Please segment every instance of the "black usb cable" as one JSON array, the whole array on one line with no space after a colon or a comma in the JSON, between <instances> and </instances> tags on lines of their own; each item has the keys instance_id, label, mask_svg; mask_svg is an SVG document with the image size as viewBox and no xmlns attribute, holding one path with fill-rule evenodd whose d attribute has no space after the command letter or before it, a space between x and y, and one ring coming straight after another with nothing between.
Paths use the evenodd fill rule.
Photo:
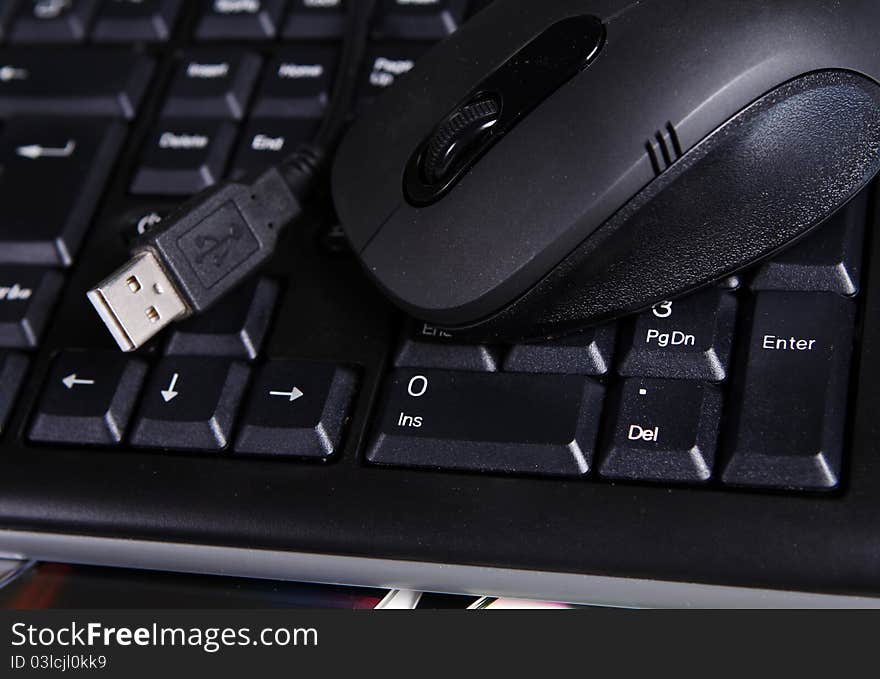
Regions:
<instances>
[{"instance_id":1,"label":"black usb cable","mask_svg":"<svg viewBox=\"0 0 880 679\"><path fill-rule=\"evenodd\" d=\"M299 216L321 178L344 131L357 91L358 76L367 46L375 0L349 2L340 66L326 115L313 141L300 147L281 164L245 180L220 184L192 198L138 241L132 251L131 260L88 293L88 298L123 351L136 350L169 324L209 308L261 266L273 253L280 231Z\"/></svg>"}]
</instances>

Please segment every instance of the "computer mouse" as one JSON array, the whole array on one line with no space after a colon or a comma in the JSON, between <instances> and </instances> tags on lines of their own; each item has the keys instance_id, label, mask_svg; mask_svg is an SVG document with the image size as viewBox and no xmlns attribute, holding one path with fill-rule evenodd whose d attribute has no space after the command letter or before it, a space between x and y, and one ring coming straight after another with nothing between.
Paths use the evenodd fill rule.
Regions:
<instances>
[{"instance_id":1,"label":"computer mouse","mask_svg":"<svg viewBox=\"0 0 880 679\"><path fill-rule=\"evenodd\" d=\"M368 273L393 302L414 317L474 338L513 340L557 337L708 285L787 246L815 228L864 188L880 169L880 4L873 0L496 0L448 39L434 48L354 124L339 149L333 172L333 197L344 231Z\"/></svg>"}]
</instances>

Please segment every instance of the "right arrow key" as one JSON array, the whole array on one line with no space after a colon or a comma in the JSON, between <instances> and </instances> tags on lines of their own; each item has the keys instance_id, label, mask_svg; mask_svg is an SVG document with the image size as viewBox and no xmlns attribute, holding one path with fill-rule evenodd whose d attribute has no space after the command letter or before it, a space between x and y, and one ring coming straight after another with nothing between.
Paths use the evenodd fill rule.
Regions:
<instances>
[{"instance_id":1,"label":"right arrow key","mask_svg":"<svg viewBox=\"0 0 880 679\"><path fill-rule=\"evenodd\" d=\"M271 361L260 370L251 393L250 400L235 447L235 453L250 455L283 456L310 458L328 458L339 450L345 424L349 417L356 381L351 369L331 364L302 361Z\"/></svg>"}]
</instances>

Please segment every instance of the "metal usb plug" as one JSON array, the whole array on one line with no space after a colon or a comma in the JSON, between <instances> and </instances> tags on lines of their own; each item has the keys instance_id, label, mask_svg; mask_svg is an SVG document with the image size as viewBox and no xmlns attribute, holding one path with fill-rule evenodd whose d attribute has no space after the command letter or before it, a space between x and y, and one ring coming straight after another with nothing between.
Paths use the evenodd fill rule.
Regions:
<instances>
[{"instance_id":1,"label":"metal usb plug","mask_svg":"<svg viewBox=\"0 0 880 679\"><path fill-rule=\"evenodd\" d=\"M267 169L251 181L223 183L195 197L141 236L128 263L88 293L89 298L106 326L124 351L134 351L171 323L188 316L201 313L223 300L227 294L258 270L273 254L279 233L285 225L301 214L301 203L287 182L292 178L311 176L308 164L285 176L276 168Z\"/></svg>"},{"instance_id":2,"label":"metal usb plug","mask_svg":"<svg viewBox=\"0 0 880 679\"><path fill-rule=\"evenodd\" d=\"M136 350L172 322L189 314L189 310L183 299L153 253L144 250L86 294L121 349L127 352Z\"/></svg>"}]
</instances>

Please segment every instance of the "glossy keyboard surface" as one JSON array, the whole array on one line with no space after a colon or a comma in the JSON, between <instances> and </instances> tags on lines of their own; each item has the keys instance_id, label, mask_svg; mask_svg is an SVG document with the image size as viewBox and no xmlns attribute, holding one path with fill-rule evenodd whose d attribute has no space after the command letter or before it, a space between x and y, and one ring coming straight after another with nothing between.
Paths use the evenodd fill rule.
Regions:
<instances>
[{"instance_id":1,"label":"glossy keyboard surface","mask_svg":"<svg viewBox=\"0 0 880 679\"><path fill-rule=\"evenodd\" d=\"M86 301L84 291L124 261L129 244L194 192L278 161L317 129L335 80L344 2L233 1L0 2L0 417L0 524L15 530L122 537L526 569L840 592L880 592L880 543L867 518L880 506L880 472L874 428L877 296L870 281L874 196L862 195L815 233L771 260L687 298L661 303L637 316L548 343L511 346L467 346L446 330L403 318L373 289L350 255L326 195L286 235L272 264L217 308L173 328L134 356L119 354ZM388 0L381 7L359 85L357 112L413 67L420 55L477 11L479 3L452 0L418 3ZM222 258L224 242L205 253Z\"/></svg>"}]
</instances>

